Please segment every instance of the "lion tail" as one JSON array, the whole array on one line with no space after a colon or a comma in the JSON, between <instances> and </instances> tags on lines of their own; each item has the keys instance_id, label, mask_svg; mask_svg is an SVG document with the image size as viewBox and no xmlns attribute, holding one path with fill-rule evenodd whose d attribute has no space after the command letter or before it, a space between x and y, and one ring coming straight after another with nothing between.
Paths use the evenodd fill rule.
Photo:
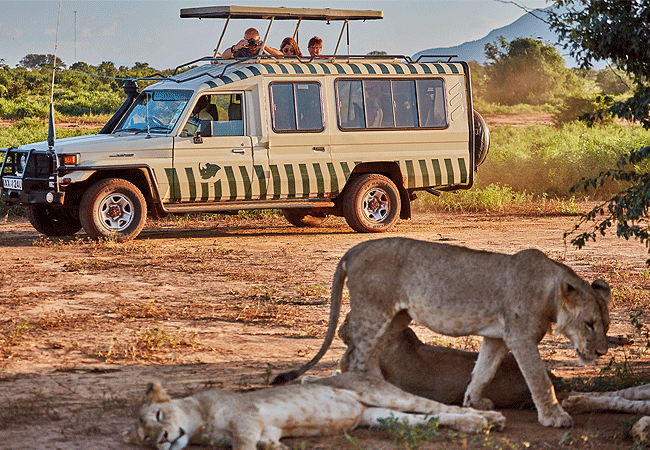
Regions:
<instances>
[{"instance_id":1,"label":"lion tail","mask_svg":"<svg viewBox=\"0 0 650 450\"><path fill-rule=\"evenodd\" d=\"M299 377L315 365L325 354L329 348L334 338L336 331L341 308L343 289L347 275L347 269L346 256L344 256L338 264L334 277L331 293L330 316L326 337L318 353L308 362L299 369L282 373L276 376L271 383L273 385L283 384L291 381Z\"/></svg>"}]
</instances>

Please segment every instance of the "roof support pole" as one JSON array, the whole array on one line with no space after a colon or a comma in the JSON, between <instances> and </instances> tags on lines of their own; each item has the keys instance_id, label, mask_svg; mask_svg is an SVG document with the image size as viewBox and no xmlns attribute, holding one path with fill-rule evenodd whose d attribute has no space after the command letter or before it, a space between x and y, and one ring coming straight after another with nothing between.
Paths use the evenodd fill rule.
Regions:
<instances>
[{"instance_id":1,"label":"roof support pole","mask_svg":"<svg viewBox=\"0 0 650 450\"><path fill-rule=\"evenodd\" d=\"M229 15L224 26L219 40L217 46L214 50L214 56L215 58L219 56L220 54L219 50L221 45L227 28L229 23L230 19L231 16Z\"/></svg>"},{"instance_id":2,"label":"roof support pole","mask_svg":"<svg viewBox=\"0 0 650 450\"><path fill-rule=\"evenodd\" d=\"M342 26L341 32L338 39L336 47L334 53L334 55L337 55L338 51L341 41L344 32L348 26L348 19L345 19Z\"/></svg>"},{"instance_id":3,"label":"roof support pole","mask_svg":"<svg viewBox=\"0 0 650 450\"><path fill-rule=\"evenodd\" d=\"M275 18L273 15L270 19L268 27L263 40L263 43L258 53L258 55L262 55L267 44L267 40L270 33L270 30L274 22Z\"/></svg>"},{"instance_id":4,"label":"roof support pole","mask_svg":"<svg viewBox=\"0 0 650 450\"><path fill-rule=\"evenodd\" d=\"M297 23L296 26L293 36L293 39L297 41L298 32L300 24L301 24L302 18L300 18Z\"/></svg>"}]
</instances>

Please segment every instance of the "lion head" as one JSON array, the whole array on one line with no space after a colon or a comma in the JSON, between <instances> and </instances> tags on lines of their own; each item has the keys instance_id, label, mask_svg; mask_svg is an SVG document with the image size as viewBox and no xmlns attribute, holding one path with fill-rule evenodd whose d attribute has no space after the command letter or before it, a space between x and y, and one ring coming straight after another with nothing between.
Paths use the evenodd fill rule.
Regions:
<instances>
[{"instance_id":1,"label":"lion head","mask_svg":"<svg viewBox=\"0 0 650 450\"><path fill-rule=\"evenodd\" d=\"M560 286L558 315L557 319L556 332L565 335L573 344L576 350L578 362L583 365L591 363L594 359L607 353L608 348L607 333L610 323L608 305L611 299L611 292L608 283L604 280L596 280L590 285L586 283L579 283L573 284L563 281Z\"/></svg>"},{"instance_id":2,"label":"lion head","mask_svg":"<svg viewBox=\"0 0 650 450\"><path fill-rule=\"evenodd\" d=\"M159 383L150 383L147 388L144 403L140 410L138 422L134 428L124 433L124 439L127 443L146 446L160 450L179 450L187 446L191 437L185 425L189 422L187 415L180 406L173 402Z\"/></svg>"}]
</instances>

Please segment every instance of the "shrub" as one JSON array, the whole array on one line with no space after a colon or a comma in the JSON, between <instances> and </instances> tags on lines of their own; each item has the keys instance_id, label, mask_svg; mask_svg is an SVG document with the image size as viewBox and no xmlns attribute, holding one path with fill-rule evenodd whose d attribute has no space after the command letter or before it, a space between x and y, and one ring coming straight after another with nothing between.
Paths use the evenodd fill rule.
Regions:
<instances>
[{"instance_id":1,"label":"shrub","mask_svg":"<svg viewBox=\"0 0 650 450\"><path fill-rule=\"evenodd\" d=\"M509 127L498 127L491 131L492 143L489 155L477 174L477 187L481 188L495 183L512 188L516 192L528 192L535 195L547 194L552 197L566 198L573 196L569 189L584 177L589 178L616 164L622 155L647 143L650 138L650 132L639 126L631 126L616 124L606 126L590 127L583 123L572 123L557 128L546 126L532 126L523 128ZM601 198L619 190L621 183L610 182L592 192L593 196Z\"/></svg>"}]
</instances>

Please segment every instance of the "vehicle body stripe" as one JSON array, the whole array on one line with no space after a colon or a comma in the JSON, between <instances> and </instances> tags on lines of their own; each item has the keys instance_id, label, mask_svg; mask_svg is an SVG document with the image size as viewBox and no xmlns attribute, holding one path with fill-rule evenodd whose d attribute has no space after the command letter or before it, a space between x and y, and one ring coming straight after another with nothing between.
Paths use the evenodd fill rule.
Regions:
<instances>
[{"instance_id":1,"label":"vehicle body stripe","mask_svg":"<svg viewBox=\"0 0 650 450\"><path fill-rule=\"evenodd\" d=\"M260 193L259 198L262 200L266 200L267 194L266 176L265 175L263 166L259 165L254 165L254 169L258 180Z\"/></svg>"},{"instance_id":2,"label":"vehicle body stripe","mask_svg":"<svg viewBox=\"0 0 650 450\"><path fill-rule=\"evenodd\" d=\"M320 164L316 163L313 163L313 167L315 172L317 185L317 196L320 197L324 197L325 191L324 181L323 176L321 169Z\"/></svg>"},{"instance_id":3,"label":"vehicle body stripe","mask_svg":"<svg viewBox=\"0 0 650 450\"><path fill-rule=\"evenodd\" d=\"M281 198L281 180L279 172L277 165L270 165L270 169L273 182L273 200L277 200Z\"/></svg>"},{"instance_id":4,"label":"vehicle body stripe","mask_svg":"<svg viewBox=\"0 0 650 450\"><path fill-rule=\"evenodd\" d=\"M305 198L309 198L310 194L310 188L309 175L308 173L306 164L299 164L299 169L301 174L301 178L303 187L303 193L302 197Z\"/></svg>"},{"instance_id":5,"label":"vehicle body stripe","mask_svg":"<svg viewBox=\"0 0 650 450\"><path fill-rule=\"evenodd\" d=\"M181 201L181 196L180 185L177 173L175 168L165 168L165 170L170 188L170 199L168 200L172 203Z\"/></svg>"},{"instance_id":6,"label":"vehicle body stripe","mask_svg":"<svg viewBox=\"0 0 650 450\"><path fill-rule=\"evenodd\" d=\"M188 181L189 193L189 201L193 203L196 199L197 194L196 188L196 184L194 175L193 170L191 167L186 167L185 170Z\"/></svg>"},{"instance_id":7,"label":"vehicle body stripe","mask_svg":"<svg viewBox=\"0 0 650 450\"><path fill-rule=\"evenodd\" d=\"M333 196L338 194L339 193L339 189L338 178L336 174L335 168L333 164L328 162L327 165L330 177L330 192Z\"/></svg>"},{"instance_id":8,"label":"vehicle body stripe","mask_svg":"<svg viewBox=\"0 0 650 450\"><path fill-rule=\"evenodd\" d=\"M376 72L374 68L371 64L364 63L364 67L365 67L369 74L376 74Z\"/></svg>"},{"instance_id":9,"label":"vehicle body stripe","mask_svg":"<svg viewBox=\"0 0 650 450\"><path fill-rule=\"evenodd\" d=\"M222 189L221 180L219 180L214 183L215 193L215 201L220 201L222 197Z\"/></svg>"},{"instance_id":10,"label":"vehicle body stripe","mask_svg":"<svg viewBox=\"0 0 650 450\"><path fill-rule=\"evenodd\" d=\"M444 160L446 169L447 171L447 183L449 184L453 184L454 182L454 174L453 170L452 161L451 159L445 158Z\"/></svg>"},{"instance_id":11,"label":"vehicle body stripe","mask_svg":"<svg viewBox=\"0 0 650 450\"><path fill-rule=\"evenodd\" d=\"M407 186L410 190L416 186L415 177L415 172L413 162L412 160L406 160L405 163L407 174Z\"/></svg>"},{"instance_id":12,"label":"vehicle body stripe","mask_svg":"<svg viewBox=\"0 0 650 450\"><path fill-rule=\"evenodd\" d=\"M230 200L236 200L237 196L237 185L233 169L231 166L225 166L224 169L226 173L227 178L229 187Z\"/></svg>"},{"instance_id":13,"label":"vehicle body stripe","mask_svg":"<svg viewBox=\"0 0 650 450\"><path fill-rule=\"evenodd\" d=\"M350 176L350 170L348 165L347 162L343 161L342 160L340 164L343 171L345 182L347 182Z\"/></svg>"},{"instance_id":14,"label":"vehicle body stripe","mask_svg":"<svg viewBox=\"0 0 650 450\"><path fill-rule=\"evenodd\" d=\"M467 184L468 182L468 174L467 169L464 158L458 158L458 161L460 173L460 183L463 184Z\"/></svg>"},{"instance_id":15,"label":"vehicle body stripe","mask_svg":"<svg viewBox=\"0 0 650 450\"><path fill-rule=\"evenodd\" d=\"M419 160L420 169L422 174L422 186L426 187L430 186L429 179L429 174L426 162L425 160Z\"/></svg>"},{"instance_id":16,"label":"vehicle body stripe","mask_svg":"<svg viewBox=\"0 0 650 450\"><path fill-rule=\"evenodd\" d=\"M296 194L295 177L293 169L293 166L290 164L285 164L284 166L287 177L288 187L288 193L287 198L295 198Z\"/></svg>"},{"instance_id":17,"label":"vehicle body stripe","mask_svg":"<svg viewBox=\"0 0 650 450\"><path fill-rule=\"evenodd\" d=\"M247 168L244 166L239 166L239 169L242 176L244 187L244 197L247 201L248 200L252 199L252 189L251 180L248 173Z\"/></svg>"},{"instance_id":18,"label":"vehicle body stripe","mask_svg":"<svg viewBox=\"0 0 650 450\"><path fill-rule=\"evenodd\" d=\"M434 172L435 181L435 185L441 185L442 183L442 178L440 165L438 160L436 159L432 159L432 163Z\"/></svg>"}]
</instances>

